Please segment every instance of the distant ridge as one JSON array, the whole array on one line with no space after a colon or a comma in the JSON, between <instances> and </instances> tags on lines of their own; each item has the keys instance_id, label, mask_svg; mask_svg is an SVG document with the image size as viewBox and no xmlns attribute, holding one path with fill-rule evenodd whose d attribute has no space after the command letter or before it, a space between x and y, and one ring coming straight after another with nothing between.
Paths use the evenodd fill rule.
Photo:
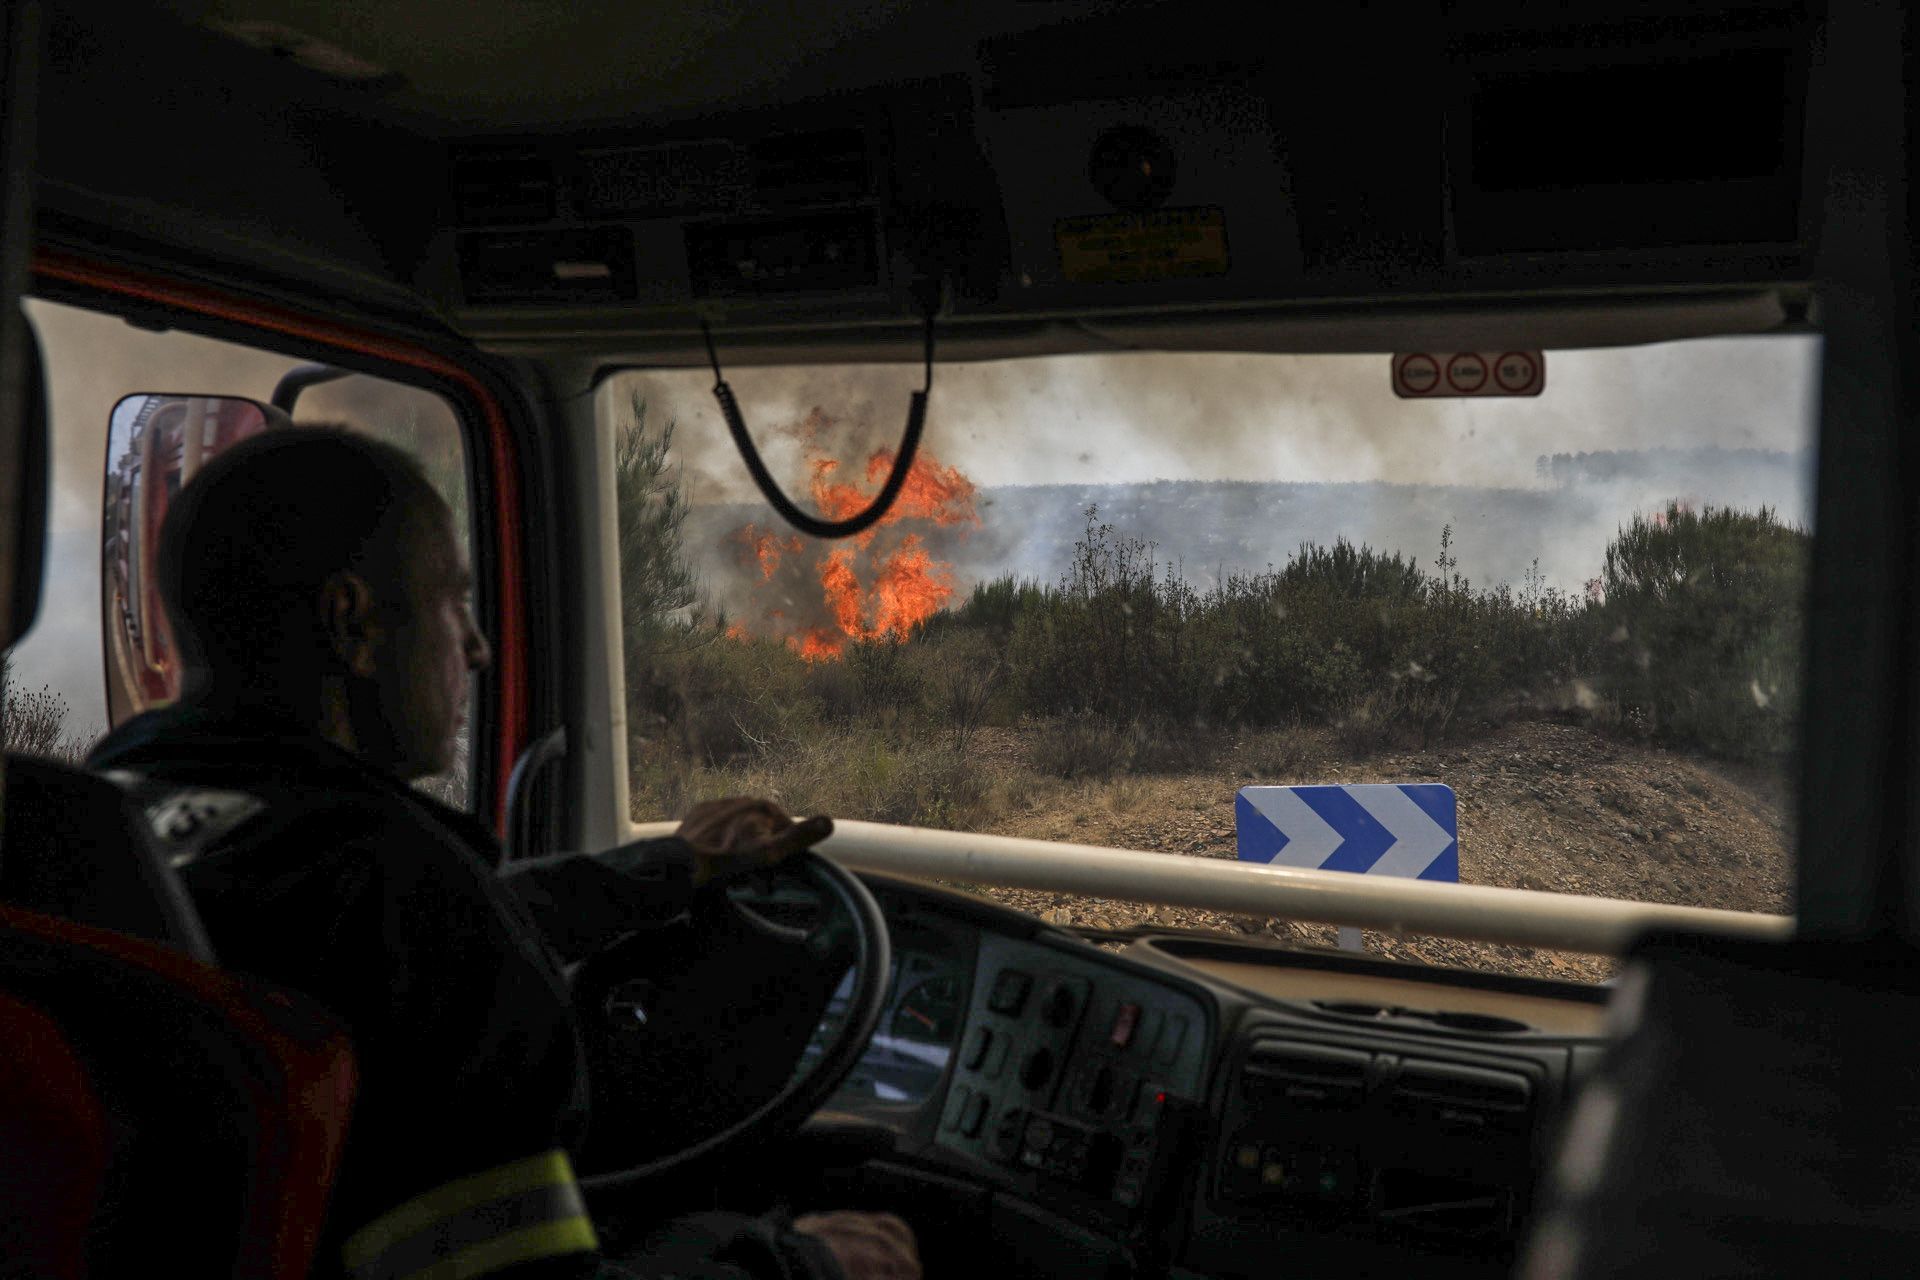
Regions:
<instances>
[{"instance_id":1,"label":"distant ridge","mask_svg":"<svg viewBox=\"0 0 1920 1280\"><path fill-rule=\"evenodd\" d=\"M929 549L952 564L959 587L1006 573L1053 582L1067 566L1090 505L1115 532L1155 543L1159 560L1173 562L1195 584L1283 563L1305 541L1329 543L1339 537L1406 555L1431 568L1443 526L1452 525L1459 570L1478 584L1521 583L1536 559L1549 583L1571 591L1599 573L1606 543L1636 511L1656 511L1670 500L1745 508L1768 506L1792 524L1807 521L1811 464L1809 453L1705 449L1550 455L1539 459L1540 488L1508 488L1404 484L1189 480L1118 484L1035 484L983 487L975 498L982 526L967 532L925 531ZM726 587L740 550L728 535L750 521L776 526L779 520L761 503L735 503L694 507L687 522L688 548L717 587Z\"/></svg>"}]
</instances>

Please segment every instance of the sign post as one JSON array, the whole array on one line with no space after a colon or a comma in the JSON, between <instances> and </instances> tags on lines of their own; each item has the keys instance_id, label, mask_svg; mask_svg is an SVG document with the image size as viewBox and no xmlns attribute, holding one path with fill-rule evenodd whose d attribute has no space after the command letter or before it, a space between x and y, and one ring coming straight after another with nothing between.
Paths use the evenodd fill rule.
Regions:
<instances>
[{"instance_id":1,"label":"sign post","mask_svg":"<svg viewBox=\"0 0 1920 1280\"><path fill-rule=\"evenodd\" d=\"M1453 882L1459 881L1457 805L1453 790L1442 783L1293 786L1251 786L1240 789L1235 804L1238 859L1274 865ZM1341 928L1340 945L1345 949L1361 949L1359 929Z\"/></svg>"}]
</instances>

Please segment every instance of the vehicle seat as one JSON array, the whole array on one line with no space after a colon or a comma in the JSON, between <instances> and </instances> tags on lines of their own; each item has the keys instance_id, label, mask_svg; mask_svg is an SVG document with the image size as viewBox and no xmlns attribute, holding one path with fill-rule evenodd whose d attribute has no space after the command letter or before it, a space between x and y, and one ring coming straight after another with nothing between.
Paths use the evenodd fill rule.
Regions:
<instances>
[{"instance_id":1,"label":"vehicle seat","mask_svg":"<svg viewBox=\"0 0 1920 1280\"><path fill-rule=\"evenodd\" d=\"M1920 952L1900 941L1762 943L1670 935L1646 939L1631 957L1615 996L1616 1035L1601 1065L1576 1099L1552 1176L1548 1211L1539 1219L1521 1275L1527 1280L1641 1276L1763 1277L1912 1274L1920 1249L1920 1057L1912 1029L1920 1023Z\"/></svg>"},{"instance_id":2,"label":"vehicle seat","mask_svg":"<svg viewBox=\"0 0 1920 1280\"><path fill-rule=\"evenodd\" d=\"M9 753L5 758L4 807L0 819L0 903L159 942L206 963L214 963L214 951L182 885L154 851L139 852L148 842L144 831L129 813L124 793L106 780L40 760Z\"/></svg>"},{"instance_id":3,"label":"vehicle seat","mask_svg":"<svg viewBox=\"0 0 1920 1280\"><path fill-rule=\"evenodd\" d=\"M86 1275L85 1241L100 1199L108 1157L106 1117L82 1062L54 1020L41 1009L0 995L0 1042L7 1050L0 1058L0 1096L8 1102L0 1111L0 1272L66 1280Z\"/></svg>"},{"instance_id":4,"label":"vehicle seat","mask_svg":"<svg viewBox=\"0 0 1920 1280\"><path fill-rule=\"evenodd\" d=\"M0 1234L0 1271L40 1274L302 1277L309 1271L344 1142L355 1073L347 1034L338 1022L306 998L218 970L191 902L123 794L109 783L57 764L0 757L0 1070L0 1231L19 1231L19 1252ZM47 504L45 395L38 350L27 361L29 393L19 510L21 564L11 599L0 599L0 648L23 635L37 610Z\"/></svg>"},{"instance_id":5,"label":"vehicle seat","mask_svg":"<svg viewBox=\"0 0 1920 1280\"><path fill-rule=\"evenodd\" d=\"M108 1116L111 1135L104 1191L85 1247L90 1271L101 1276L152 1272L200 1276L296 1277L308 1274L344 1143L354 1080L352 1056L344 1028L312 1002L253 980L221 972L165 945L0 905L0 993L47 1012L81 1061ZM25 1150L0 1148L0 1182L32 1177L39 1167ZM32 1099L9 1093L3 1100L10 1122Z\"/></svg>"}]
</instances>

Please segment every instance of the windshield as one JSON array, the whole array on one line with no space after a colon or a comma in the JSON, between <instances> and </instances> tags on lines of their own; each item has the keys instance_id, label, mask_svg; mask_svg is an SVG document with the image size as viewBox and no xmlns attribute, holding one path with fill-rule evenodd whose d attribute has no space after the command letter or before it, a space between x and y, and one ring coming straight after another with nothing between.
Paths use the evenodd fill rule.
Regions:
<instances>
[{"instance_id":1,"label":"windshield","mask_svg":"<svg viewBox=\"0 0 1920 1280\"><path fill-rule=\"evenodd\" d=\"M1742 338L1546 353L1544 389L1522 397L1400 398L1388 356L1123 353L939 367L924 446L895 510L869 535L830 544L795 535L754 491L715 408L707 371L626 372L602 384L599 410L617 424L634 817L659 819L709 795L769 793L795 811L1207 856L1762 912L1791 911L1793 837L1787 772L1796 743L1820 345L1814 338ZM859 510L884 480L917 368L740 369L729 377L772 468L793 496L832 517ZM1064 925L1117 929L1144 923L1324 946L1339 940L1333 927L990 887L979 891ZM1610 962L1508 946L1368 933L1345 941L1389 957L1584 979L1606 976Z\"/></svg>"}]
</instances>

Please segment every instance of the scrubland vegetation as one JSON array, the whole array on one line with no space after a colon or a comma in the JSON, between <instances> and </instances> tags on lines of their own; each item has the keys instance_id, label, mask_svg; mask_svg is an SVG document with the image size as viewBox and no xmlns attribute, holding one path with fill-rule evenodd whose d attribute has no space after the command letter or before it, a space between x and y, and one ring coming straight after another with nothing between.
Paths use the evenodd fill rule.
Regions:
<instances>
[{"instance_id":1,"label":"scrubland vegetation","mask_svg":"<svg viewBox=\"0 0 1920 1280\"><path fill-rule=\"evenodd\" d=\"M1236 769L1286 771L1326 742L1347 759L1439 747L1522 717L1556 717L1653 744L1750 764L1783 765L1795 741L1808 537L1770 512L1684 507L1625 514L1597 575L1578 595L1550 588L1535 574L1518 588L1476 586L1457 573L1451 528L1439 529L1431 564L1341 541L1301 546L1284 564L1198 589L1142 542L1086 513L1085 531L1056 582L991 580L902 640L853 643L840 661L807 661L778 638L726 634L725 618L702 616L677 538L684 507L662 481L666 444L635 431L621 459L622 508L629 518L627 610L629 711L636 815L664 817L710 794L770 793L795 809L927 825L980 826L1064 783L1212 769L1232 746ZM982 751L984 728L1014 749Z\"/></svg>"}]
</instances>

